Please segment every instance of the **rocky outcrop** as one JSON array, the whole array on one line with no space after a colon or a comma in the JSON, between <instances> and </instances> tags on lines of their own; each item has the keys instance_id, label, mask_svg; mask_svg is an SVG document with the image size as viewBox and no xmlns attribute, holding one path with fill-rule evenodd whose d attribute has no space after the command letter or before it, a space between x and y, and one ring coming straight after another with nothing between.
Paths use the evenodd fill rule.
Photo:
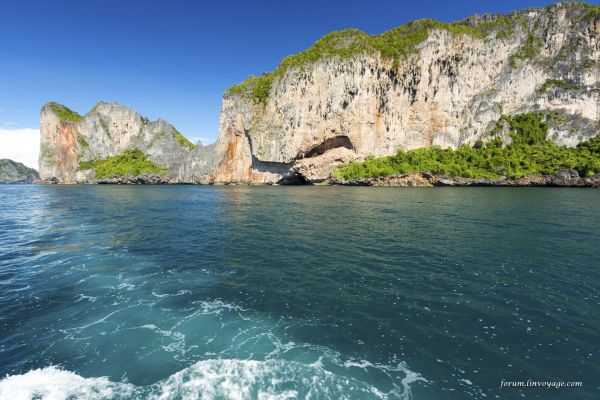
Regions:
<instances>
[{"instance_id":1,"label":"rocky outcrop","mask_svg":"<svg viewBox=\"0 0 600 400\"><path fill-rule=\"evenodd\" d=\"M534 111L553 113L559 116L549 130L549 138L562 145L572 146L597 134L599 130L600 76L598 71L600 54L600 16L597 9L580 3L560 3L541 9L532 9L504 16L496 15L475 16L453 24L418 21L375 37L353 30L334 33L322 39L305 52L285 59L273 73L249 80L230 89L223 99L218 150L222 157L215 171L215 182L283 182L294 179L321 182L341 160L391 155L399 149L410 149L434 145L453 148L487 138L501 116Z\"/></svg>"},{"instance_id":2,"label":"rocky outcrop","mask_svg":"<svg viewBox=\"0 0 600 400\"><path fill-rule=\"evenodd\" d=\"M108 178L102 178L98 179L93 183L104 184L167 184L172 183L172 177L167 174L152 174L142 173L144 174L136 175L115 176Z\"/></svg>"},{"instance_id":3,"label":"rocky outcrop","mask_svg":"<svg viewBox=\"0 0 600 400\"><path fill-rule=\"evenodd\" d=\"M131 109L116 103L102 103L98 103L90 112L81 116L64 106L54 103L48 103L42 108L40 126L41 138L39 163L41 179L60 183L96 183L93 171L81 167L91 162L122 154L127 149L137 149L143 152L150 161L169 170L168 177L161 178L161 182L182 183L188 182L205 183L209 181L214 162L215 155L212 146L205 146L200 143L193 145L170 124L164 120L150 121Z\"/></svg>"},{"instance_id":4,"label":"rocky outcrop","mask_svg":"<svg viewBox=\"0 0 600 400\"><path fill-rule=\"evenodd\" d=\"M39 179L39 173L34 169L30 168L19 162L17 162L7 159L0 159L0 183L31 183L38 179Z\"/></svg>"},{"instance_id":5,"label":"rocky outcrop","mask_svg":"<svg viewBox=\"0 0 600 400\"><path fill-rule=\"evenodd\" d=\"M382 177L362 178L347 181L334 179L329 182L334 185L355 186L384 186L407 187L440 186L491 186L514 187L600 187L600 175L585 177L581 177L578 172L572 169L565 169L551 175L528 175L518 179L511 179L504 177L497 179L479 179L459 177L439 176L424 172L416 172L405 174L400 174Z\"/></svg>"}]
</instances>

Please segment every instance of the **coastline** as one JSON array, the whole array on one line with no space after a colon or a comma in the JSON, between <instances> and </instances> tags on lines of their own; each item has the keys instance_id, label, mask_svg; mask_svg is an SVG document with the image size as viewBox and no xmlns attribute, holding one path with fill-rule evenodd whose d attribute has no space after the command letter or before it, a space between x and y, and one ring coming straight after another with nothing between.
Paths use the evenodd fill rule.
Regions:
<instances>
[{"instance_id":1,"label":"coastline","mask_svg":"<svg viewBox=\"0 0 600 400\"><path fill-rule=\"evenodd\" d=\"M443 175L437 175L425 172L417 172L379 177L369 177L350 180L333 180L332 184L347 186L390 186L401 187L446 186L513 187L584 187L595 188L600 187L600 174L589 177L581 177L576 170L570 169L564 169L550 175L529 175L516 179L504 177L497 179L481 179L475 178L455 177Z\"/></svg>"},{"instance_id":2,"label":"coastline","mask_svg":"<svg viewBox=\"0 0 600 400\"><path fill-rule=\"evenodd\" d=\"M368 177L349 180L341 180L333 178L320 182L309 182L303 185L324 186L364 186L397 187L473 186L482 187L575 187L600 188L600 174L588 177L581 177L575 169L564 169L550 175L529 175L516 179L504 177L497 179L485 179L458 177L443 175L438 175L427 172L416 172L377 177ZM291 184L253 183L239 182L214 182L210 181L205 183L179 182L174 182L169 176L157 174L145 174L137 176L114 177L95 181L75 182L76 185L93 185L98 184L121 185L220 185L224 186L233 185L258 186L266 185L285 186L302 186ZM51 185L55 184L64 185L57 180L37 180L32 184Z\"/></svg>"}]
</instances>

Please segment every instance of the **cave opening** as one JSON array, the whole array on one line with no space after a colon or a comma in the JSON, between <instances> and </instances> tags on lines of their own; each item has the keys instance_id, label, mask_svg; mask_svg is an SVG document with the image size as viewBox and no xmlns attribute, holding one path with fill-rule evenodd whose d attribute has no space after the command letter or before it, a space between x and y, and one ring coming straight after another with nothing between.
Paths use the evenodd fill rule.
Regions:
<instances>
[{"instance_id":1,"label":"cave opening","mask_svg":"<svg viewBox=\"0 0 600 400\"><path fill-rule=\"evenodd\" d=\"M292 185L296 186L303 185L312 185L312 183L306 179L303 175L295 173L297 174L287 175L283 177L279 180L278 184L283 185Z\"/></svg>"},{"instance_id":2,"label":"cave opening","mask_svg":"<svg viewBox=\"0 0 600 400\"><path fill-rule=\"evenodd\" d=\"M353 151L354 147L348 136L341 135L335 137L326 139L321 143L313 147L304 153L299 155L296 159L319 156L332 149L337 148L344 147Z\"/></svg>"}]
</instances>

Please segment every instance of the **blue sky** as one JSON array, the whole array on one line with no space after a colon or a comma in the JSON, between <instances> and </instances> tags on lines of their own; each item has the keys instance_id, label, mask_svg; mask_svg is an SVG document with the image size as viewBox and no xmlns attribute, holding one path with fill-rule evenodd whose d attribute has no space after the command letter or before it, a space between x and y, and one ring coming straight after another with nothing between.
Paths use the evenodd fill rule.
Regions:
<instances>
[{"instance_id":1,"label":"blue sky","mask_svg":"<svg viewBox=\"0 0 600 400\"><path fill-rule=\"evenodd\" d=\"M98 101L116 101L129 106L152 119L163 118L172 123L191 140L202 138L209 142L216 139L222 92L229 86L244 79L250 74L259 74L273 69L282 57L302 50L330 31L348 28L357 28L376 34L418 18L432 18L443 21L452 21L476 13L507 11L552 3L544 0L452 1L424 0L415 2L334 0L274 1L227 1L141 0L63 1L1 0L0 8L0 130L12 130L39 127L39 109L47 101L58 101L81 113L85 113Z\"/></svg>"}]
</instances>

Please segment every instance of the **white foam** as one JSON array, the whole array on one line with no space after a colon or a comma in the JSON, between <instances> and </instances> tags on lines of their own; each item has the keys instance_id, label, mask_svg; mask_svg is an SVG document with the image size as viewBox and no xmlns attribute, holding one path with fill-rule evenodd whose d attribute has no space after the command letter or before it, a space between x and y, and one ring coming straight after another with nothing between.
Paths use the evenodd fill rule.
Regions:
<instances>
[{"instance_id":1,"label":"white foam","mask_svg":"<svg viewBox=\"0 0 600 400\"><path fill-rule=\"evenodd\" d=\"M87 300L91 302L95 302L97 299L97 297L93 296L89 296L82 294L78 294L76 300L75 298L75 302L79 302L83 300Z\"/></svg>"},{"instance_id":2,"label":"white foam","mask_svg":"<svg viewBox=\"0 0 600 400\"><path fill-rule=\"evenodd\" d=\"M124 282L115 287L114 288L119 290L123 289L127 291L130 291L135 289L135 285L134 285L130 283Z\"/></svg>"},{"instance_id":3,"label":"white foam","mask_svg":"<svg viewBox=\"0 0 600 400\"><path fill-rule=\"evenodd\" d=\"M349 377L336 375L322 368L322 364L318 362L308 365L286 360L263 360L213 359L200 361L154 384L147 386L135 386L130 384L110 382L106 377L92 378L84 378L74 373L60 369L54 366L33 370L21 375L9 376L0 381L0 399L21 400L36 398L47 400L59 400L75 398L85 400L96 400L118 398L139 398L155 400L165 400L174 398L187 399L207 399L220 398L233 400L255 398L261 400L282 400L300 398L348 399L357 397L381 399L395 398L410 399L410 389L401 392L384 393L365 383ZM418 380L424 380L417 374L404 369L406 376L402 381L403 385ZM367 366L368 362L357 364Z\"/></svg>"},{"instance_id":4,"label":"white foam","mask_svg":"<svg viewBox=\"0 0 600 400\"><path fill-rule=\"evenodd\" d=\"M311 399L411 399L410 384L417 381L427 381L420 375L409 370L404 363L381 364L359 359L345 361L340 353L327 347L283 340L274 332L270 321L251 319L241 307L218 300L195 302L196 310L169 329L148 323L134 328L154 331L163 337L162 350L184 354L186 335L177 328L191 319L204 315L211 315L220 319L224 315L235 314L237 323L228 328L221 322L222 335L236 334L231 341L233 347L205 353L204 357L215 357L215 359L202 360L151 385L137 386L126 383L112 382L105 377L85 378L71 372L52 367L29 371L22 375L9 376L0 381L0 400L14 400L38 398L45 400L95 399L143 399L158 400L175 398L180 399L239 399L280 400L300 398ZM93 325L110 321L112 316L136 305L131 305L111 312L95 321L74 329L79 332ZM383 386L385 390L368 384L373 371L387 375L390 381ZM258 360L227 358L231 353L263 358ZM262 351L256 352L259 341ZM289 360L290 357L303 363Z\"/></svg>"},{"instance_id":5,"label":"white foam","mask_svg":"<svg viewBox=\"0 0 600 400\"><path fill-rule=\"evenodd\" d=\"M0 381L0 400L29 400L35 398L40 398L44 400L60 400L72 398L83 399L109 399L118 395L124 397L129 396L135 388L131 385L120 383L114 383L103 377L97 378L84 378L71 372L62 370L53 366L33 370L21 375L8 376Z\"/></svg>"}]
</instances>

